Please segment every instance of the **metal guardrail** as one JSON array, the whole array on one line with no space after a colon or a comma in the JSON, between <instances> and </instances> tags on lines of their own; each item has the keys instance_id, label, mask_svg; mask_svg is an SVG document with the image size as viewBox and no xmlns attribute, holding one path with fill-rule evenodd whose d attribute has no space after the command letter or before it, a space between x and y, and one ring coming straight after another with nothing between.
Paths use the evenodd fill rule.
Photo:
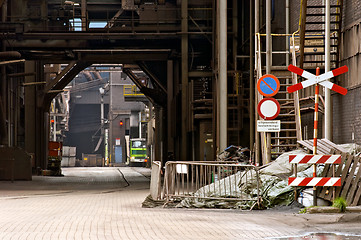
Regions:
<instances>
[{"instance_id":1,"label":"metal guardrail","mask_svg":"<svg viewBox=\"0 0 361 240\"><path fill-rule=\"evenodd\" d=\"M170 161L166 163L165 169L164 186L162 198L168 202L184 198L193 198L235 201L256 201L256 203L260 204L260 182L258 170L254 165L243 165L232 162L192 162ZM253 193L248 192L250 185L256 183L253 187Z\"/></svg>"}]
</instances>

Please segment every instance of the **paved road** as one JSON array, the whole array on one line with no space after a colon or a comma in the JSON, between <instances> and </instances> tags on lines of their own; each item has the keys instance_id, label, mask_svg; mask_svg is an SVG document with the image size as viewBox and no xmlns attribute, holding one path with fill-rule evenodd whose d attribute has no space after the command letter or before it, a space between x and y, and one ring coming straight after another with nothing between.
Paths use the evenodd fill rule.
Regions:
<instances>
[{"instance_id":1,"label":"paved road","mask_svg":"<svg viewBox=\"0 0 361 240\"><path fill-rule=\"evenodd\" d=\"M353 233L358 233L360 224L359 215L339 215L335 214L323 215L302 215L293 213L289 211L259 211L247 212L235 210L146 208L142 208L141 204L149 192L149 170L142 168L67 168L63 170L65 177L34 177L32 182L0 182L0 239L148 239L221 239L258 239L277 238L281 236L293 236L303 234L307 232L338 231Z\"/></svg>"}]
</instances>

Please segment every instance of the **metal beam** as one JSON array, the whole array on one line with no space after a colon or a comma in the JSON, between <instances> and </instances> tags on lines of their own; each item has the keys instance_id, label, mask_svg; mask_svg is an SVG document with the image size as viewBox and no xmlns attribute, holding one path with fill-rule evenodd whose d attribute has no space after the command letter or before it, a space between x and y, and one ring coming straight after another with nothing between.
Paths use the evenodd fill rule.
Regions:
<instances>
[{"instance_id":1,"label":"metal beam","mask_svg":"<svg viewBox=\"0 0 361 240\"><path fill-rule=\"evenodd\" d=\"M167 93L167 90L166 89L157 77L157 76L154 75L144 63L145 62L139 62L138 64L141 69L149 76L151 80L156 83L155 85L161 89L164 93Z\"/></svg>"},{"instance_id":2,"label":"metal beam","mask_svg":"<svg viewBox=\"0 0 361 240\"><path fill-rule=\"evenodd\" d=\"M25 62L25 59L18 59L20 60L16 60L4 61L0 62L0 65L4 65L18 63Z\"/></svg>"},{"instance_id":3,"label":"metal beam","mask_svg":"<svg viewBox=\"0 0 361 240\"><path fill-rule=\"evenodd\" d=\"M46 85L44 89L44 92L47 92L55 86L75 65L76 63L76 61L72 61L53 79L47 84Z\"/></svg>"}]
</instances>

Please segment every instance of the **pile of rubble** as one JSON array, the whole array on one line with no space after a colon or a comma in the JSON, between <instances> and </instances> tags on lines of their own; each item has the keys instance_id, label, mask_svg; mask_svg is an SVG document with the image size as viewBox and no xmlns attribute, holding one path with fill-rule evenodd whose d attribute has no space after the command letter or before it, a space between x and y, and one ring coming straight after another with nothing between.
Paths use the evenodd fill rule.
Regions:
<instances>
[{"instance_id":1,"label":"pile of rubble","mask_svg":"<svg viewBox=\"0 0 361 240\"><path fill-rule=\"evenodd\" d=\"M232 145L228 147L222 152L217 156L217 161L233 161L240 162L245 164L249 164L250 162L250 151L248 148L244 148L240 146L236 146Z\"/></svg>"}]
</instances>

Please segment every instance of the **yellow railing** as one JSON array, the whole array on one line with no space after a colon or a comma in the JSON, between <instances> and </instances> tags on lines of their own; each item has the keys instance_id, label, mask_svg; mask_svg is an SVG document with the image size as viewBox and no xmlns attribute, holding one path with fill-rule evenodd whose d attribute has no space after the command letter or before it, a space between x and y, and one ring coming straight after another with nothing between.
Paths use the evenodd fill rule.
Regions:
<instances>
[{"instance_id":1,"label":"yellow railing","mask_svg":"<svg viewBox=\"0 0 361 240\"><path fill-rule=\"evenodd\" d=\"M124 85L123 88L123 92L124 96L144 96L144 94L140 92L140 91L136 85Z\"/></svg>"}]
</instances>

